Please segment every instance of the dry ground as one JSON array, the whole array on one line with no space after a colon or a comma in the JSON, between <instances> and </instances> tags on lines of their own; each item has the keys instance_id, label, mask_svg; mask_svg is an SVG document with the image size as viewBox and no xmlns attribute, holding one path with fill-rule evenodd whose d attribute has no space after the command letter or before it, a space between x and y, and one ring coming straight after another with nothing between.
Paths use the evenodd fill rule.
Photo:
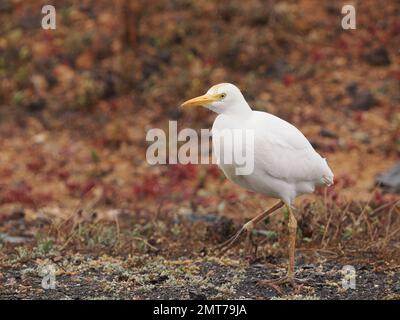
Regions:
<instances>
[{"instance_id":1,"label":"dry ground","mask_svg":"<svg viewBox=\"0 0 400 320\"><path fill-rule=\"evenodd\" d=\"M57 0L58 26L56 31L44 31L39 27L41 1L3 0L0 9L0 299L61 298L81 299L170 298L282 298L286 297L330 299L399 299L400 231L399 195L388 193L375 185L375 177L398 162L400 151L400 42L399 3L395 1L357 1L357 30L345 31L340 26L340 1L269 1L229 1L229 5L216 1L152 1L149 7L138 1L89 1ZM210 128L215 116L205 110L183 113L177 107L186 99L202 93L213 84L227 81L237 84L255 109L273 113L296 125L328 161L335 174L335 186L297 200L296 213L299 223L297 265L299 277L310 278L297 292L285 287L282 292L257 286L257 281L283 275L287 256L287 216L285 211L259 225L255 237L258 247L257 256L246 257L242 244L222 259L208 250L225 239L247 221L274 201L245 191L226 180L217 167L210 165L187 165L149 166L145 159L147 130L154 127L167 129L169 120L178 120L179 128ZM49 264L56 265L56 290L43 290L40 285L42 268ZM343 265L353 265L356 271L356 289L344 291L341 284Z\"/></svg>"}]
</instances>

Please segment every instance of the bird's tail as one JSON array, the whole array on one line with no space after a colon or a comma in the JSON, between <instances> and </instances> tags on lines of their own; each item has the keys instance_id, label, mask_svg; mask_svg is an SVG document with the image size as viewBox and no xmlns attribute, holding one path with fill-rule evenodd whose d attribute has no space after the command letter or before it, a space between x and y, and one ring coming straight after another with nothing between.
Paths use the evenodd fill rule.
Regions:
<instances>
[{"instance_id":1,"label":"bird's tail","mask_svg":"<svg viewBox=\"0 0 400 320\"><path fill-rule=\"evenodd\" d=\"M334 184L334 176L332 175L328 176L323 176L322 179L322 183L326 185L326 186L330 186Z\"/></svg>"},{"instance_id":2,"label":"bird's tail","mask_svg":"<svg viewBox=\"0 0 400 320\"><path fill-rule=\"evenodd\" d=\"M325 173L322 177L321 179L321 183L327 186L330 186L334 184L334 175L332 171L329 167L327 163L325 158L323 158L324 161L326 166L325 167Z\"/></svg>"}]
</instances>

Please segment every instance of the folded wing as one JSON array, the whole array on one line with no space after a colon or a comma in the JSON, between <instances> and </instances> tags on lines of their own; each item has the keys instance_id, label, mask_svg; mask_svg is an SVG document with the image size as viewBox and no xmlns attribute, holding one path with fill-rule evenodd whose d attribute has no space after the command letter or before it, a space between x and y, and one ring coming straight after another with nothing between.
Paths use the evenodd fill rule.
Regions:
<instances>
[{"instance_id":1,"label":"folded wing","mask_svg":"<svg viewBox=\"0 0 400 320\"><path fill-rule=\"evenodd\" d=\"M260 166L270 175L276 178L284 180L290 183L313 181L317 184L325 184L329 185L333 183L333 174L326 162L313 148L309 142L301 132L295 127L289 123L279 118L267 113L261 112L255 112L254 122L255 134L255 140L254 144L255 150L255 164Z\"/></svg>"}]
</instances>

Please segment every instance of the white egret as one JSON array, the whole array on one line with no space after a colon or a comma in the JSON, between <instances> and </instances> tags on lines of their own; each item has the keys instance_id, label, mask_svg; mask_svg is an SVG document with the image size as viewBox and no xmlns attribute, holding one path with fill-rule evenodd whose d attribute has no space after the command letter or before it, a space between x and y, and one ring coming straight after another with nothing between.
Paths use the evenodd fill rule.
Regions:
<instances>
[{"instance_id":1,"label":"white egret","mask_svg":"<svg viewBox=\"0 0 400 320\"><path fill-rule=\"evenodd\" d=\"M234 84L224 83L211 87L206 94L189 100L183 103L182 107L193 106L203 106L219 114L213 123L212 134L217 130L250 129L254 131L254 171L247 175L237 175L236 163L218 163L227 178L245 188L280 200L268 210L260 214L248 222L231 238L219 247L225 248L224 252L233 246L237 241L242 233L250 234L256 224L281 207L286 205L289 215L288 227L289 231L289 259L287 276L274 281L265 281L265 283L280 283L288 281L294 282L295 254L295 249L297 222L292 210L292 204L295 198L302 194L313 192L316 186L323 185L328 186L333 184L333 174L325 159L318 154L303 134L295 127L289 123L269 113L252 110L244 98L241 92ZM213 147L217 154L221 154L223 150L217 150L223 147L213 139Z\"/></svg>"}]
</instances>

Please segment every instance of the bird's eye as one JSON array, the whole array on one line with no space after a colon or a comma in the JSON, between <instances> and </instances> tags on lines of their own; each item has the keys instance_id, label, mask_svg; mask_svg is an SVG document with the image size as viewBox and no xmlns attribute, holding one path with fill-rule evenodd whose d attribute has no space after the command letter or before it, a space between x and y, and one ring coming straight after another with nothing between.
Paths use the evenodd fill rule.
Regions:
<instances>
[{"instance_id":1,"label":"bird's eye","mask_svg":"<svg viewBox=\"0 0 400 320\"><path fill-rule=\"evenodd\" d=\"M223 100L226 96L226 93L222 93L221 95L220 93L220 96Z\"/></svg>"}]
</instances>

